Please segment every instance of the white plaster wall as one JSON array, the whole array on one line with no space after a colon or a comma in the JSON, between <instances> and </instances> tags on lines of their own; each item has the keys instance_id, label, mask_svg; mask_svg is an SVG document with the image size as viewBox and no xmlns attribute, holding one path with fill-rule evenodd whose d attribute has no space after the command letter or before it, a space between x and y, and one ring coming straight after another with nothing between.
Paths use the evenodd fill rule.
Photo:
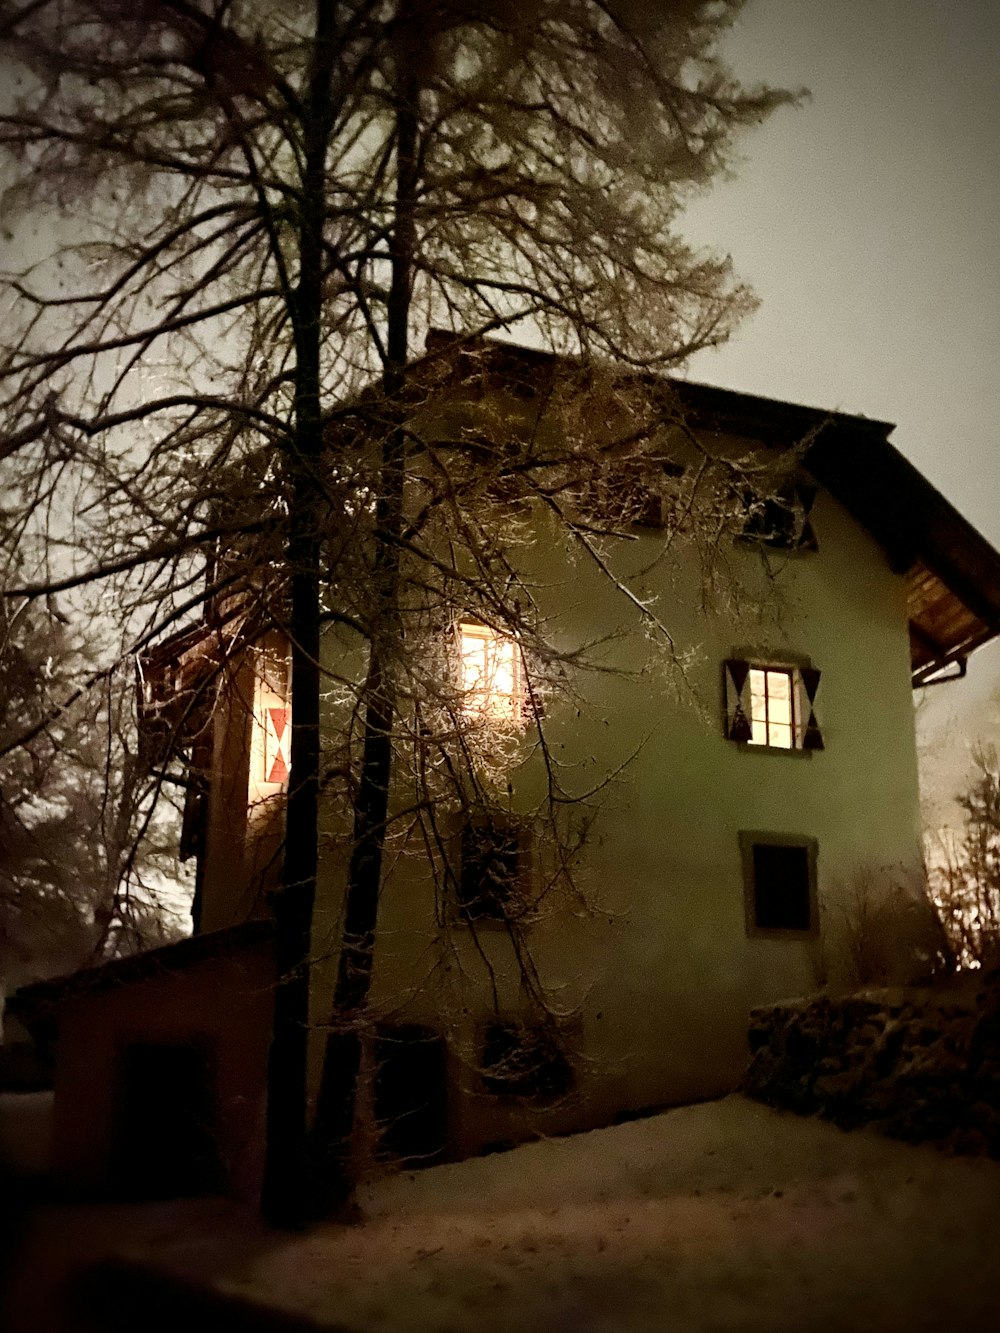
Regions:
<instances>
[{"instance_id":1,"label":"white plaster wall","mask_svg":"<svg viewBox=\"0 0 1000 1333\"><path fill-rule=\"evenodd\" d=\"M697 650L682 688L658 660L634 610L591 563L569 559L543 535L527 555L554 643L565 648L623 630L598 656L623 674L577 673L578 703L551 702L544 721L552 749L583 788L636 755L606 794L578 879L589 906L541 920L531 931L532 956L557 1003L577 1012L578 1094L538 1123L548 1129L602 1122L625 1110L710 1094L732 1084L744 1065L747 1010L756 1004L814 989L837 959L838 911L859 868L884 867L912 880L920 873L918 793L904 588L874 541L831 497L821 492L812 511L819 551L782 556L739 545L729 553L749 591L777 593L761 615L699 614L699 581L693 560L655 565L660 536L652 532L617 546L612 561L623 576L653 563L634 589L651 597L681 650ZM503 1007L518 1009L516 976L502 931L481 927L477 946L466 926L454 924L439 943L432 876L413 849L394 847L380 918L374 1001L382 1017L430 1021L455 1041L454 1077L467 1094L455 1100L454 1136L462 1150L524 1131L521 1111L476 1094L475 1040L491 1006L482 950L497 969ZM777 660L809 656L823 674L816 707L826 749L809 755L754 751L723 739L722 661L735 654ZM739 830L805 835L818 841L819 940L748 938ZM313 937L317 953L336 939L340 870L332 854L324 866L326 889ZM538 794L540 766L529 763L514 773L515 803L528 807ZM331 966L316 989L315 1017L322 1023L332 983Z\"/></svg>"}]
</instances>

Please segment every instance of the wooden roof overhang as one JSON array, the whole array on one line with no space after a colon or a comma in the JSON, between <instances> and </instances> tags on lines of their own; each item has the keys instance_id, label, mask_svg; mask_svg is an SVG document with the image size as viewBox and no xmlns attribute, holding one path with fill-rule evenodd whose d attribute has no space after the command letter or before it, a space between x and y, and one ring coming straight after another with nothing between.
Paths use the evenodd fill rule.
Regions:
<instances>
[{"instance_id":1,"label":"wooden roof overhang","mask_svg":"<svg viewBox=\"0 0 1000 1333\"><path fill-rule=\"evenodd\" d=\"M889 441L893 423L773 400L672 377L647 375L650 385L669 383L685 423L693 429L731 434L781 448L801 448L805 467L882 545L894 570L905 578L913 687L964 674L967 655L1000 634L1000 554ZM558 366L579 367L577 360L489 338L467 338L433 330L426 345L430 362L467 359L487 384L511 387L520 394L543 389Z\"/></svg>"},{"instance_id":2,"label":"wooden roof overhang","mask_svg":"<svg viewBox=\"0 0 1000 1333\"><path fill-rule=\"evenodd\" d=\"M883 546L893 569L905 578L913 687L963 675L968 654L1000 634L1000 554L888 440L893 424L783 403L678 380L673 385L695 424L707 429L726 430L779 445L804 447L803 464Z\"/></svg>"}]
</instances>

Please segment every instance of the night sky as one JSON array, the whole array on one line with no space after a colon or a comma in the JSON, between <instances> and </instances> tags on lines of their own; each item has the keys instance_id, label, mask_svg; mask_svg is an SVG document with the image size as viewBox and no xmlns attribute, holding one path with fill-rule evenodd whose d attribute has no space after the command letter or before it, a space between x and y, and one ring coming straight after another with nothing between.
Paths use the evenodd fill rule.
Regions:
<instances>
[{"instance_id":1,"label":"night sky","mask_svg":"<svg viewBox=\"0 0 1000 1333\"><path fill-rule=\"evenodd\" d=\"M688 211L686 235L731 253L737 270L759 293L764 305L729 346L694 358L690 377L737 389L896 422L892 441L995 546L1000 543L1000 2L984 0L751 0L723 49L741 79L809 89L813 97L799 110L783 110L747 139L738 180L720 184ZM1000 742L1000 708L991 708L988 696L1000 686L1000 645L996 642L972 657L966 682L928 691L921 730L938 750L927 774L944 791L960 780L967 764L967 737L992 729Z\"/></svg>"}]
</instances>

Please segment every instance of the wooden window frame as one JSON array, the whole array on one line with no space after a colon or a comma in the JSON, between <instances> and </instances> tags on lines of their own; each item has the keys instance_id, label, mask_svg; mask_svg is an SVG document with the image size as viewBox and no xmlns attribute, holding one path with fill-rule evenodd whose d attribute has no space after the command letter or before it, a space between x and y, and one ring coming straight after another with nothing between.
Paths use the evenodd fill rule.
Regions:
<instances>
[{"instance_id":1,"label":"wooden window frame","mask_svg":"<svg viewBox=\"0 0 1000 1333\"><path fill-rule=\"evenodd\" d=\"M528 695L520 647L515 636L495 629L471 615L464 615L455 622L455 640L462 712L470 719L511 726L522 726L526 720ZM485 675L489 675L488 645L492 642L501 647L509 645L510 654L511 690L499 691L488 679L485 687L471 688L465 685L465 665L468 654L466 644L470 638L483 642Z\"/></svg>"},{"instance_id":2,"label":"wooden window frame","mask_svg":"<svg viewBox=\"0 0 1000 1333\"><path fill-rule=\"evenodd\" d=\"M797 668L783 665L758 665L750 663L750 688L752 705L755 698L753 678L755 673L763 676L762 689L764 716L762 722L765 740L756 740L753 736L745 743L755 748L788 751L803 750L803 729L801 725L802 706L799 698L801 685ZM778 691L770 688L771 677L783 677L787 682L789 718L787 722L772 721L770 715L770 705L779 699ZM772 740L772 730L776 736L780 729L787 729L790 744L785 745ZM758 721L751 710L750 724L752 734Z\"/></svg>"},{"instance_id":3,"label":"wooden window frame","mask_svg":"<svg viewBox=\"0 0 1000 1333\"><path fill-rule=\"evenodd\" d=\"M723 735L741 750L754 753L811 758L813 753L825 749L825 743L816 716L815 702L822 674L807 658L768 659L756 653L738 650L723 662L722 683ZM753 740L753 672L765 672L765 689L767 673L782 674L789 678L791 710L791 745L787 746Z\"/></svg>"}]
</instances>

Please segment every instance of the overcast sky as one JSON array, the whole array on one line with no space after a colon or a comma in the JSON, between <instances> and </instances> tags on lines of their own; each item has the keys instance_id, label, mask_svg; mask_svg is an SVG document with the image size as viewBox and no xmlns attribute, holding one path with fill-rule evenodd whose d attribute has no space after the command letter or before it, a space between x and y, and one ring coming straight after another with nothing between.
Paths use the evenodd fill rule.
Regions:
<instances>
[{"instance_id":1,"label":"overcast sky","mask_svg":"<svg viewBox=\"0 0 1000 1333\"><path fill-rule=\"evenodd\" d=\"M738 180L720 185L689 211L686 235L731 253L738 272L755 286L764 305L728 347L693 359L691 377L737 389L896 422L892 441L995 546L1000 543L1000 0L751 0L723 50L742 79L810 89L812 99L796 111L781 110L748 140ZM941 730L968 735L985 729L988 696L1000 683L1000 644L974 655L967 682L930 691L926 731L939 740L943 784L960 775L965 761L963 741L940 745Z\"/></svg>"}]
</instances>

